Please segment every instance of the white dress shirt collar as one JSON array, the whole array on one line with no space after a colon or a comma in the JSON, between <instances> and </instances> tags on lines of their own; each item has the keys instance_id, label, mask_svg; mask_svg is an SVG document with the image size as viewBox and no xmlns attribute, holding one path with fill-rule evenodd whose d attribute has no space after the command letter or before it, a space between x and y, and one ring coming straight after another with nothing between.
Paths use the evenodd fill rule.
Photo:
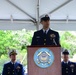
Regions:
<instances>
[{"instance_id":1,"label":"white dress shirt collar","mask_svg":"<svg viewBox=\"0 0 76 75\"><path fill-rule=\"evenodd\" d=\"M15 64L17 62L13 62L11 61L12 64Z\"/></svg>"},{"instance_id":2,"label":"white dress shirt collar","mask_svg":"<svg viewBox=\"0 0 76 75\"><path fill-rule=\"evenodd\" d=\"M69 61L65 62L65 61L63 62L68 64Z\"/></svg>"},{"instance_id":3,"label":"white dress shirt collar","mask_svg":"<svg viewBox=\"0 0 76 75\"><path fill-rule=\"evenodd\" d=\"M47 30L43 29L44 34L45 32L46 30L46 35L48 33L49 29L49 27Z\"/></svg>"}]
</instances>

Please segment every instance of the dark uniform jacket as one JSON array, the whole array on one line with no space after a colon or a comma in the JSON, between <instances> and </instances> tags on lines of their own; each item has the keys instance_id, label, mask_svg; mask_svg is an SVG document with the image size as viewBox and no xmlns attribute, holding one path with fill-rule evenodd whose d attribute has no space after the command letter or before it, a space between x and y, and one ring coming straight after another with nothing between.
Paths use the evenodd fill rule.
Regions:
<instances>
[{"instance_id":1,"label":"dark uniform jacket","mask_svg":"<svg viewBox=\"0 0 76 75\"><path fill-rule=\"evenodd\" d=\"M41 30L34 32L34 36L33 36L31 45L60 45L59 38L59 33L50 29L49 30L47 34L44 33L42 28Z\"/></svg>"},{"instance_id":2,"label":"dark uniform jacket","mask_svg":"<svg viewBox=\"0 0 76 75\"><path fill-rule=\"evenodd\" d=\"M62 75L76 75L76 63L70 62L70 61L67 63L62 62Z\"/></svg>"},{"instance_id":3,"label":"dark uniform jacket","mask_svg":"<svg viewBox=\"0 0 76 75\"><path fill-rule=\"evenodd\" d=\"M6 63L3 68L3 71L2 75L24 75L23 68L24 67L20 64L16 62L17 63L13 64L10 62L8 63Z\"/></svg>"}]
</instances>

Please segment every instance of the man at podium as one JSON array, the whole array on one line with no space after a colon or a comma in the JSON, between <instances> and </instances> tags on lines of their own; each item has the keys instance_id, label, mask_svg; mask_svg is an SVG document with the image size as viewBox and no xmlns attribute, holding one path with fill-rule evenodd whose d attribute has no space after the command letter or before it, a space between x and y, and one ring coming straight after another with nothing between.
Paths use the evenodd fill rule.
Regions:
<instances>
[{"instance_id":1,"label":"man at podium","mask_svg":"<svg viewBox=\"0 0 76 75\"><path fill-rule=\"evenodd\" d=\"M41 19L41 23L43 26L44 27L40 30L33 33L35 34L33 36L31 45L60 45L59 38L59 33L51 29L50 28L50 17L47 15L43 16Z\"/></svg>"}]
</instances>

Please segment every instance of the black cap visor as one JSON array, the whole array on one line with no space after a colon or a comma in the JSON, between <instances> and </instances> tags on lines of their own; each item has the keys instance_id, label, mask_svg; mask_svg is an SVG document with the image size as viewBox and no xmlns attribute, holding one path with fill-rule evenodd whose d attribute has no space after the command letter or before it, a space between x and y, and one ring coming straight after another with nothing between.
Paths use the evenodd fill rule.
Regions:
<instances>
[{"instance_id":1,"label":"black cap visor","mask_svg":"<svg viewBox=\"0 0 76 75\"><path fill-rule=\"evenodd\" d=\"M69 55L69 52L63 52L63 55Z\"/></svg>"},{"instance_id":2,"label":"black cap visor","mask_svg":"<svg viewBox=\"0 0 76 75\"><path fill-rule=\"evenodd\" d=\"M50 18L48 17L43 17L42 19L41 17L41 22L44 21L50 21Z\"/></svg>"}]
</instances>

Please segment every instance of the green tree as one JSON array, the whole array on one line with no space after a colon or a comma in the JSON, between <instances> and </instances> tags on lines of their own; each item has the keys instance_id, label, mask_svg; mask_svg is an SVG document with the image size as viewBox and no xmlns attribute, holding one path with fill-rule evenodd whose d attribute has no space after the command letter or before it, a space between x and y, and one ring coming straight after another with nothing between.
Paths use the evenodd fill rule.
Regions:
<instances>
[{"instance_id":1,"label":"green tree","mask_svg":"<svg viewBox=\"0 0 76 75\"><path fill-rule=\"evenodd\" d=\"M14 48L20 50L26 49L26 46L29 45L30 45L32 36L31 32L32 34L33 32L32 31L28 32L30 31L23 30L21 31L0 31L0 57L3 53L4 54L8 53L10 49Z\"/></svg>"},{"instance_id":2,"label":"green tree","mask_svg":"<svg viewBox=\"0 0 76 75\"><path fill-rule=\"evenodd\" d=\"M72 33L68 31L64 32L59 33L61 34L61 46L64 48L69 50L70 52L70 57L72 57L76 52L76 45L75 41L76 43L76 38L75 34Z\"/></svg>"}]
</instances>

